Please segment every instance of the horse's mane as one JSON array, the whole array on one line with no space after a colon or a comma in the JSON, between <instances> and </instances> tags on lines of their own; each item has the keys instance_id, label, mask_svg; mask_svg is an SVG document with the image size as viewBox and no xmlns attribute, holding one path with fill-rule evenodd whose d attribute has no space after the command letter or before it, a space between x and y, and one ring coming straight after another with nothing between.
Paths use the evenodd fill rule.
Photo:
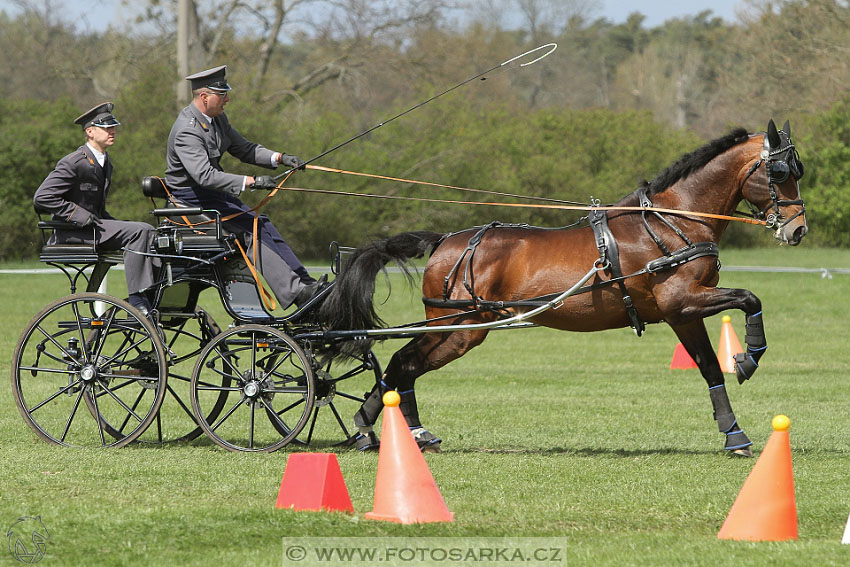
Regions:
<instances>
[{"instance_id":1,"label":"horse's mane","mask_svg":"<svg viewBox=\"0 0 850 567\"><path fill-rule=\"evenodd\" d=\"M648 184L649 193L653 194L663 191L681 179L687 178L690 174L701 169L712 160L736 145L748 139L748 132L742 128L736 128L726 135L710 142L688 154L684 155L676 162L662 172Z\"/></svg>"}]
</instances>

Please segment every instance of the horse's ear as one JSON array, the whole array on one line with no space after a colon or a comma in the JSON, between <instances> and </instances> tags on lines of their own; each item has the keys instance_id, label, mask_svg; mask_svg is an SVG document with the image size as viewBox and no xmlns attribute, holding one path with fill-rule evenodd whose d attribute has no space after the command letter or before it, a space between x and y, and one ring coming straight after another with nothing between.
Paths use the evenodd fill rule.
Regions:
<instances>
[{"instance_id":1,"label":"horse's ear","mask_svg":"<svg viewBox=\"0 0 850 567\"><path fill-rule=\"evenodd\" d=\"M791 134L790 125L790 121L788 120L787 119L783 126L782 131L784 131L790 140Z\"/></svg>"},{"instance_id":2,"label":"horse's ear","mask_svg":"<svg viewBox=\"0 0 850 567\"><path fill-rule=\"evenodd\" d=\"M771 119L768 124L767 135L769 144L772 149L780 147L781 143L781 139L780 137L773 119Z\"/></svg>"}]
</instances>

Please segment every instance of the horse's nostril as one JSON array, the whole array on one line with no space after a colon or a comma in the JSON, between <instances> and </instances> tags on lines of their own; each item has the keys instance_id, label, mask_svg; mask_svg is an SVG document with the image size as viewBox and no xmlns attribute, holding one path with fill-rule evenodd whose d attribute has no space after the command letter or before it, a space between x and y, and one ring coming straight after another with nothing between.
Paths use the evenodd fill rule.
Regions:
<instances>
[{"instance_id":1,"label":"horse's nostril","mask_svg":"<svg viewBox=\"0 0 850 567\"><path fill-rule=\"evenodd\" d=\"M799 226L794 232L791 239L791 243L795 244L799 244L804 236L807 234L808 230L806 226Z\"/></svg>"}]
</instances>

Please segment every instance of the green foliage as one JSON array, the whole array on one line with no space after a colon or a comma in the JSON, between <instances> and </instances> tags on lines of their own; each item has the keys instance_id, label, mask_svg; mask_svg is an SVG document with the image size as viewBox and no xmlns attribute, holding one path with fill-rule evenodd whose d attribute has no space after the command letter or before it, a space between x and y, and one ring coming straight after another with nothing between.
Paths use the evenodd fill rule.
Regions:
<instances>
[{"instance_id":1,"label":"green foliage","mask_svg":"<svg viewBox=\"0 0 850 567\"><path fill-rule=\"evenodd\" d=\"M143 196L141 189L141 179L146 176L164 176L166 164L166 144L171 127L179 111L175 101L175 88L171 69L162 64L153 64L146 67L142 74L145 78L127 85L117 97L115 112L122 125L117 128L116 143L109 151L114 164L113 185L107 205L110 212L114 217L153 222L153 218L148 213L152 206L149 200Z\"/></svg>"},{"instance_id":2,"label":"green foliage","mask_svg":"<svg viewBox=\"0 0 850 567\"><path fill-rule=\"evenodd\" d=\"M0 101L0 168L4 173L4 180L0 187L0 208L4 212L0 221L0 260L16 259L34 256L40 247L41 241L36 225L37 218L32 206L32 199L36 189L61 157L71 152L84 142L79 126L73 124L73 119L79 114L66 97L55 102L46 102L29 99L25 100L3 97Z\"/></svg>"},{"instance_id":3,"label":"green foliage","mask_svg":"<svg viewBox=\"0 0 850 567\"><path fill-rule=\"evenodd\" d=\"M753 19L729 24L707 12L647 30L642 14L634 13L622 24L573 16L566 25L507 30L483 18L472 20L463 31L444 25L411 24L405 40L397 43L381 35L377 22L361 21L362 31L375 24L377 35L336 33L294 34L291 44L277 44L264 76L256 66L257 36L237 33L237 23L224 29L215 52L215 62L227 63L234 96L226 111L239 131L270 148L310 158L497 62L545 41L558 41L559 50L532 68L491 74L399 119L321 159L319 165L508 193L585 202L592 197L611 203L707 139L722 135L732 124L761 130L769 118L790 119L808 173L802 184L811 231L808 241L850 247L850 213L842 197L848 185L848 102L834 93L850 76L834 48L846 44L850 9L834 0L794 1L753 8ZM182 104L176 104L172 36L153 33L145 37L117 32L83 32L32 10L14 18L0 14L0 46L9 56L0 62L0 75L8 76L13 95L0 104L0 163L15 174L0 189L0 198L7 212L0 237L0 258L33 257L39 245L30 206L31 194L59 158L77 147L81 140L71 119L102 100L113 100L122 125L110 154L115 164L114 188L107 207L117 217L152 222L138 184L144 175L164 175L167 134ZM495 219L552 226L570 223L581 214L556 210L442 204L283 192L264 208L300 255L323 259L331 239L354 245L373 235L411 229L455 230ZM498 202L501 197L324 173L299 171L286 186L393 196ZM724 243L745 246L767 244L770 236L754 237L750 227L731 226ZM244 174L268 173L227 156L221 161L226 170ZM171 15L164 3L148 2L147 22L163 22ZM265 194L245 195L245 201L255 205ZM85 56L108 51L109 57Z\"/></svg>"},{"instance_id":4,"label":"green foliage","mask_svg":"<svg viewBox=\"0 0 850 567\"><path fill-rule=\"evenodd\" d=\"M806 135L799 144L801 148L801 157L805 165L806 173L801 183L801 190L807 206L807 220L812 233L807 238L818 244L845 247L850 246L850 200L847 195L850 184L850 97L845 97L829 110L815 117Z\"/></svg>"}]
</instances>

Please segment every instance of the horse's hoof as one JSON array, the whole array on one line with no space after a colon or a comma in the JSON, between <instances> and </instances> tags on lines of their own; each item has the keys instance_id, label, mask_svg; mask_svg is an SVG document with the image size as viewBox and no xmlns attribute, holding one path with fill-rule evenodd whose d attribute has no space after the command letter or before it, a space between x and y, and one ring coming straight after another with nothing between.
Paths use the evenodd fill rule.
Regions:
<instances>
[{"instance_id":1,"label":"horse's hoof","mask_svg":"<svg viewBox=\"0 0 850 567\"><path fill-rule=\"evenodd\" d=\"M357 451L377 451L380 447L380 442L376 435L372 430L367 434L359 433L354 438L354 446Z\"/></svg>"},{"instance_id":2,"label":"horse's hoof","mask_svg":"<svg viewBox=\"0 0 850 567\"><path fill-rule=\"evenodd\" d=\"M750 458L754 455L749 447L745 447L740 449L730 450L730 455L743 457Z\"/></svg>"},{"instance_id":3,"label":"horse's hoof","mask_svg":"<svg viewBox=\"0 0 850 567\"><path fill-rule=\"evenodd\" d=\"M427 430L423 430L414 437L420 449L424 453L441 453L441 439L435 436Z\"/></svg>"}]
</instances>

